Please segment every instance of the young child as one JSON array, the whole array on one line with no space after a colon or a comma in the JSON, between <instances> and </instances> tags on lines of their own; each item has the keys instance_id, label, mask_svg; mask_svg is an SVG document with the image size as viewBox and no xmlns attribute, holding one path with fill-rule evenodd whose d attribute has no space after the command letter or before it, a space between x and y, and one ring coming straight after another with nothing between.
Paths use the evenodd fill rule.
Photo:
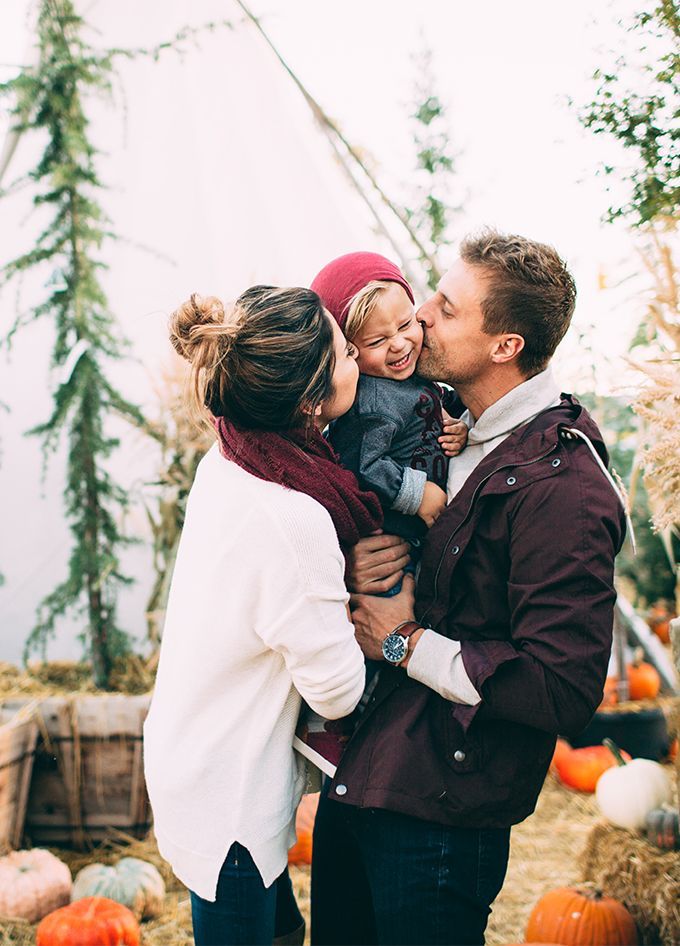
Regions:
<instances>
[{"instance_id":1,"label":"young child","mask_svg":"<svg viewBox=\"0 0 680 946\"><path fill-rule=\"evenodd\" d=\"M443 409L444 402L453 413L462 409L454 393L416 375L416 363L422 347L423 331L415 316L413 290L399 269L382 255L357 251L335 259L319 272L311 286L358 352L357 361L361 373L355 403L348 413L334 422L328 435L342 462L356 474L362 487L376 492L385 512L384 532L404 537L412 546L412 567L418 561L420 541L446 505L447 459L462 450L468 432L464 423L455 421ZM446 444L439 443L447 421Z\"/></svg>"}]
</instances>

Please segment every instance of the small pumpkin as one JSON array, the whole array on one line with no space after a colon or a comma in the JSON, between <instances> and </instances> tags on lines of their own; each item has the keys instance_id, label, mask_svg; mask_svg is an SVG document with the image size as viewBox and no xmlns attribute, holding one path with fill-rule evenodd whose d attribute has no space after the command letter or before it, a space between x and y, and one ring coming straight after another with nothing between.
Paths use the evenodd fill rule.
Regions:
<instances>
[{"instance_id":1,"label":"small pumpkin","mask_svg":"<svg viewBox=\"0 0 680 946\"><path fill-rule=\"evenodd\" d=\"M663 602L658 602L649 609L647 616L647 624L664 645L670 643L670 621L674 616Z\"/></svg>"},{"instance_id":2,"label":"small pumpkin","mask_svg":"<svg viewBox=\"0 0 680 946\"><path fill-rule=\"evenodd\" d=\"M63 862L46 850L38 849L15 851L0 859L0 915L19 918L35 923L47 914L69 902L72 882L70 870Z\"/></svg>"},{"instance_id":3,"label":"small pumpkin","mask_svg":"<svg viewBox=\"0 0 680 946\"><path fill-rule=\"evenodd\" d=\"M128 908L110 899L101 897L87 897L60 908L44 917L36 929L36 946L140 946L140 930L136 919Z\"/></svg>"},{"instance_id":4,"label":"small pumpkin","mask_svg":"<svg viewBox=\"0 0 680 946\"><path fill-rule=\"evenodd\" d=\"M607 707L616 705L618 702L618 677L614 676L608 676L605 681L602 700L599 707Z\"/></svg>"},{"instance_id":5,"label":"small pumpkin","mask_svg":"<svg viewBox=\"0 0 680 946\"><path fill-rule=\"evenodd\" d=\"M645 822L645 836L649 842L664 850L680 850L680 816L677 810L669 807L655 808L648 812Z\"/></svg>"},{"instance_id":6,"label":"small pumpkin","mask_svg":"<svg viewBox=\"0 0 680 946\"><path fill-rule=\"evenodd\" d=\"M297 842L290 850L288 856L288 863L294 865L311 864L312 854L312 838L315 818L319 800L319 792L303 796L296 814L296 826Z\"/></svg>"},{"instance_id":7,"label":"small pumpkin","mask_svg":"<svg viewBox=\"0 0 680 946\"><path fill-rule=\"evenodd\" d=\"M601 775L595 791L597 803L602 813L612 824L632 830L639 830L644 828L646 817L650 811L670 801L672 796L671 782L662 766L648 759L638 758L627 762L620 751L611 740L607 739L603 741L616 759L617 764Z\"/></svg>"},{"instance_id":8,"label":"small pumpkin","mask_svg":"<svg viewBox=\"0 0 680 946\"><path fill-rule=\"evenodd\" d=\"M557 740L550 767L553 771L557 772L559 767L564 764L569 754L573 751L571 745L565 740L559 737Z\"/></svg>"},{"instance_id":9,"label":"small pumpkin","mask_svg":"<svg viewBox=\"0 0 680 946\"><path fill-rule=\"evenodd\" d=\"M550 942L575 946L637 946L639 940L635 923L630 913L620 902L612 898L603 896L602 892L563 887L550 891L541 898L533 909L528 922L525 939L525 943Z\"/></svg>"},{"instance_id":10,"label":"small pumpkin","mask_svg":"<svg viewBox=\"0 0 680 946\"><path fill-rule=\"evenodd\" d=\"M582 792L593 793L600 778L605 771L616 765L616 760L608 749L603 746L589 746L573 750L560 761L556 765L558 775L563 784ZM632 758L626 753L628 759Z\"/></svg>"},{"instance_id":11,"label":"small pumpkin","mask_svg":"<svg viewBox=\"0 0 680 946\"><path fill-rule=\"evenodd\" d=\"M87 897L104 897L122 904L129 908L138 919L147 919L159 916L163 910L165 894L165 884L159 872L154 865L137 858L124 857L113 866L95 863L82 868L76 876L71 895L71 902Z\"/></svg>"},{"instance_id":12,"label":"small pumpkin","mask_svg":"<svg viewBox=\"0 0 680 946\"><path fill-rule=\"evenodd\" d=\"M627 666L627 673L629 688L629 696L631 700L655 699L658 695L662 684L658 671L650 664L642 661L642 651L638 650L632 663Z\"/></svg>"}]
</instances>

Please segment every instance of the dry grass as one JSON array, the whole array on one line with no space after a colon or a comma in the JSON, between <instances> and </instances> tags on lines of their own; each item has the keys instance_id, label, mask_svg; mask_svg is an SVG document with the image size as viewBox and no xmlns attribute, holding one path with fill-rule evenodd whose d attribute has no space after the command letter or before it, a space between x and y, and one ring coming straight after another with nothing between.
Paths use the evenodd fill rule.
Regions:
<instances>
[{"instance_id":1,"label":"dry grass","mask_svg":"<svg viewBox=\"0 0 680 946\"><path fill-rule=\"evenodd\" d=\"M526 925L531 910L540 896L552 888L577 883L580 879L578 856L594 823L599 817L593 796L572 791L563 787L551 773L547 779L538 801L536 812L522 824L514 828L511 837L511 855L505 884L493 908L487 932L487 941L490 945L523 942Z\"/></svg>"},{"instance_id":2,"label":"dry grass","mask_svg":"<svg viewBox=\"0 0 680 946\"><path fill-rule=\"evenodd\" d=\"M555 886L577 883L581 878L578 853L584 849L588 836L597 820L594 798L567 790L550 775L540 796L536 813L513 831L510 863L504 888L494 907L487 935L489 946L522 941L527 919L533 905L543 893ZM124 853L153 862L162 873L168 888L167 909L159 919L143 924L142 946L189 946L193 943L188 892L175 878L158 853L153 837L140 841L130 840L124 835L118 835L97 849L96 855L56 850L56 854L68 863L73 873L92 860L107 862L115 860ZM34 946L34 928L26 924L0 923L0 946ZM298 901L305 917L309 922L309 869L292 867L291 872Z\"/></svg>"},{"instance_id":3,"label":"dry grass","mask_svg":"<svg viewBox=\"0 0 680 946\"><path fill-rule=\"evenodd\" d=\"M659 942L677 944L680 940L680 853L660 851L650 847L642 838L624 829L599 824L591 831L583 858L584 877L626 904L636 921L645 943L655 944Z\"/></svg>"},{"instance_id":4,"label":"dry grass","mask_svg":"<svg viewBox=\"0 0 680 946\"><path fill-rule=\"evenodd\" d=\"M9 663L0 662L0 700L25 696L42 697L79 694L97 694L103 692L96 688L92 680L91 664L66 661L51 661L46 663L32 662L25 669ZM153 686L155 674L153 669L138 655L129 655L115 660L111 678L111 691L133 695L147 693Z\"/></svg>"}]
</instances>

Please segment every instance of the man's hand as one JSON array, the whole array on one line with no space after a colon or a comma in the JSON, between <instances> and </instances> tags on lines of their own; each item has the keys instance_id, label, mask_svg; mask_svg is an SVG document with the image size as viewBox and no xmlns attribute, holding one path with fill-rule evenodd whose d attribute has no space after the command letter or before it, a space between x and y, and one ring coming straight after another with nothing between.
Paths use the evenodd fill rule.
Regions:
<instances>
[{"instance_id":1,"label":"man's hand","mask_svg":"<svg viewBox=\"0 0 680 946\"><path fill-rule=\"evenodd\" d=\"M393 588L403 575L403 570L409 561L410 545L398 536L379 534L361 539L348 552L346 558L346 580L349 590L358 594L380 594Z\"/></svg>"},{"instance_id":2,"label":"man's hand","mask_svg":"<svg viewBox=\"0 0 680 946\"><path fill-rule=\"evenodd\" d=\"M352 595L350 601L352 609L352 618L355 628L355 636L366 658L382 660L382 643L385 637L401 623L414 620L414 601L415 581L412 575L408 574L404 576L401 593L392 597L384 598L371 595Z\"/></svg>"},{"instance_id":3,"label":"man's hand","mask_svg":"<svg viewBox=\"0 0 680 946\"><path fill-rule=\"evenodd\" d=\"M446 506L447 499L446 494L438 485L428 480L425 484L423 496L417 515L424 521L428 528L432 526Z\"/></svg>"},{"instance_id":4,"label":"man's hand","mask_svg":"<svg viewBox=\"0 0 680 946\"><path fill-rule=\"evenodd\" d=\"M447 457L452 457L458 455L465 447L467 443L468 429L467 425L462 421L456 418L453 418L444 411L442 411L443 419L443 434L437 439Z\"/></svg>"}]
</instances>

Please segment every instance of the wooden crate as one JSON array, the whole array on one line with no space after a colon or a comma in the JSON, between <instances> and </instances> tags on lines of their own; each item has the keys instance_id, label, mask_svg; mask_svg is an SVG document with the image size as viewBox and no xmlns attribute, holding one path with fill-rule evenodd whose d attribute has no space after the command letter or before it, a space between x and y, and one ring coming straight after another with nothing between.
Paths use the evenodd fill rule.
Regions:
<instances>
[{"instance_id":1,"label":"wooden crate","mask_svg":"<svg viewBox=\"0 0 680 946\"><path fill-rule=\"evenodd\" d=\"M110 835L113 828L135 837L144 837L151 824L151 813L143 775L142 730L151 695L131 696L121 694L53 696L42 700L39 708L42 737L36 753L26 816L26 832L33 844L67 844L81 849Z\"/></svg>"},{"instance_id":2,"label":"wooden crate","mask_svg":"<svg viewBox=\"0 0 680 946\"><path fill-rule=\"evenodd\" d=\"M20 847L23 834L29 788L34 761L38 731L38 727L35 716L35 702L16 708L10 708L0 703L0 854Z\"/></svg>"}]
</instances>

